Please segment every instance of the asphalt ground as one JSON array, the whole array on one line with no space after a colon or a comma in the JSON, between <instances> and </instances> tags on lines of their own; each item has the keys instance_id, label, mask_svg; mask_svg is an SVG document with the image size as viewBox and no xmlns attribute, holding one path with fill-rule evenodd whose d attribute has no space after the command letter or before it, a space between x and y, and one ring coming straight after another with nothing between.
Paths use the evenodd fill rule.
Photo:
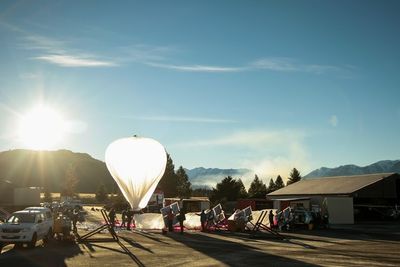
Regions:
<instances>
[{"instance_id":1,"label":"asphalt ground","mask_svg":"<svg viewBox=\"0 0 400 267\"><path fill-rule=\"evenodd\" d=\"M283 233L285 239L276 238L266 233L260 233L253 237L246 233L215 232L211 233L205 233L194 231L181 234L176 232L165 235L158 231L134 231L118 230L119 242L112 240L110 235L106 233L94 235L94 239L82 243L62 241L53 241L45 247L39 240L35 249L21 248L15 248L11 244L3 249L0 258L0 266L20 267L25 266L142 266L290 266L400 266L400 226L399 222L359 225L323 230L301 230L291 233ZM86 233L85 229L99 225L100 212L90 212L87 218L88 224L80 225L78 232L82 235Z\"/></svg>"}]
</instances>

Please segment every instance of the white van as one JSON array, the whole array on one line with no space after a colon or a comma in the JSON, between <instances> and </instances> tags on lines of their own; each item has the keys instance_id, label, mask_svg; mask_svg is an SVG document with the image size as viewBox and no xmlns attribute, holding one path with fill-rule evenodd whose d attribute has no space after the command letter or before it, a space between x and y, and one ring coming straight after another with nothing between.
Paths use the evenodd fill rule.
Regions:
<instances>
[{"instance_id":1,"label":"white van","mask_svg":"<svg viewBox=\"0 0 400 267\"><path fill-rule=\"evenodd\" d=\"M43 211L45 214L45 218L47 223L51 224L51 228L53 229L53 225L54 221L53 217L52 212L49 208L45 207L28 207L23 210L32 210Z\"/></svg>"},{"instance_id":2,"label":"white van","mask_svg":"<svg viewBox=\"0 0 400 267\"><path fill-rule=\"evenodd\" d=\"M0 249L7 244L15 244L20 246L24 244L28 244L28 246L32 248L36 246L36 241L41 240L46 242L53 237L53 220L51 214L49 215L47 210L23 210L12 213L11 215L4 224L0 224Z\"/></svg>"}]
</instances>

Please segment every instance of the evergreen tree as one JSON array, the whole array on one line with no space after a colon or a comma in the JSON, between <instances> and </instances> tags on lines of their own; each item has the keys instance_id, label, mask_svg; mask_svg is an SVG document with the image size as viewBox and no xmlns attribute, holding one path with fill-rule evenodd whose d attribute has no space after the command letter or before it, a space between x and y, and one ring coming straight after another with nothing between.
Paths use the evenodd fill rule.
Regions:
<instances>
[{"instance_id":1,"label":"evergreen tree","mask_svg":"<svg viewBox=\"0 0 400 267\"><path fill-rule=\"evenodd\" d=\"M95 197L98 202L105 202L107 199L108 198L105 185L103 184L105 183L101 183L98 187L96 192L96 196Z\"/></svg>"},{"instance_id":2,"label":"evergreen tree","mask_svg":"<svg viewBox=\"0 0 400 267\"><path fill-rule=\"evenodd\" d=\"M292 184L301 180L302 177L301 176L299 171L295 168L293 168L288 179L287 184L288 185Z\"/></svg>"},{"instance_id":3,"label":"evergreen tree","mask_svg":"<svg viewBox=\"0 0 400 267\"><path fill-rule=\"evenodd\" d=\"M167 161L166 168L164 174L159 183L158 186L164 193L165 198L166 197L174 197L178 196L178 189L177 191L179 179L175 172L175 167L173 163L173 161L169 154L167 152Z\"/></svg>"},{"instance_id":4,"label":"evergreen tree","mask_svg":"<svg viewBox=\"0 0 400 267\"><path fill-rule=\"evenodd\" d=\"M245 188L241 179L237 180L236 180L230 176L227 176L220 182L215 186L217 187L213 189L210 195L210 200L214 203L228 201L236 201L237 199L246 197L247 193Z\"/></svg>"},{"instance_id":5,"label":"evergreen tree","mask_svg":"<svg viewBox=\"0 0 400 267\"><path fill-rule=\"evenodd\" d=\"M285 187L284 183L280 175L278 175L275 181L275 189L277 190L281 188Z\"/></svg>"},{"instance_id":6,"label":"evergreen tree","mask_svg":"<svg viewBox=\"0 0 400 267\"><path fill-rule=\"evenodd\" d=\"M265 184L264 184L262 180L261 181L257 175L255 175L255 177L253 181L251 183L248 192L249 197L252 198L265 198L267 193L267 189Z\"/></svg>"},{"instance_id":7,"label":"evergreen tree","mask_svg":"<svg viewBox=\"0 0 400 267\"><path fill-rule=\"evenodd\" d=\"M239 178L236 183L237 188L238 186L239 195L238 193L238 198L247 198L248 196L248 194L244 185L241 179Z\"/></svg>"},{"instance_id":8,"label":"evergreen tree","mask_svg":"<svg viewBox=\"0 0 400 267\"><path fill-rule=\"evenodd\" d=\"M177 192L179 197L184 198L189 198L191 195L192 190L191 187L191 183L190 183L188 175L187 176L186 172L182 166L180 166L177 171L176 174L178 178L178 185Z\"/></svg>"},{"instance_id":9,"label":"evergreen tree","mask_svg":"<svg viewBox=\"0 0 400 267\"><path fill-rule=\"evenodd\" d=\"M267 189L267 194L272 192L276 190L276 186L274 181L271 177L269 185Z\"/></svg>"},{"instance_id":10,"label":"evergreen tree","mask_svg":"<svg viewBox=\"0 0 400 267\"><path fill-rule=\"evenodd\" d=\"M75 194L76 189L78 182L78 178L76 174L76 167L72 164L70 164L67 168L66 170L64 184L62 188L61 195L62 196L66 196L73 197Z\"/></svg>"},{"instance_id":11,"label":"evergreen tree","mask_svg":"<svg viewBox=\"0 0 400 267\"><path fill-rule=\"evenodd\" d=\"M197 197L210 197L212 190L206 187L202 188L197 188L192 191L192 196Z\"/></svg>"}]
</instances>

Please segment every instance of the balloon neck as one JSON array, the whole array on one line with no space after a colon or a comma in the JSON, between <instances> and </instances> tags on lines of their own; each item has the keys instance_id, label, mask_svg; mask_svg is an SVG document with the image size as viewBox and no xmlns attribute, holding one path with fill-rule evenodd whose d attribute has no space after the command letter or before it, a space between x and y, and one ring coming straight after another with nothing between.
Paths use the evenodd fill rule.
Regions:
<instances>
[{"instance_id":1,"label":"balloon neck","mask_svg":"<svg viewBox=\"0 0 400 267\"><path fill-rule=\"evenodd\" d=\"M131 206L132 211L136 212L140 212L142 209L138 207L135 208Z\"/></svg>"}]
</instances>

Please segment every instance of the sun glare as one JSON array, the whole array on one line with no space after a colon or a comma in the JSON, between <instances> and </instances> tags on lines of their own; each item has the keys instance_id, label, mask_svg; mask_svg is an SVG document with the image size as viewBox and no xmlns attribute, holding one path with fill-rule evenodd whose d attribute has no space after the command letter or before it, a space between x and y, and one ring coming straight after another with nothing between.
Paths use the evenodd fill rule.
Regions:
<instances>
[{"instance_id":1,"label":"sun glare","mask_svg":"<svg viewBox=\"0 0 400 267\"><path fill-rule=\"evenodd\" d=\"M64 132L65 124L60 114L54 110L48 107L42 106L38 106L30 111L25 115L21 119L19 123L19 128L18 135L20 142L24 144L27 148L39 150L52 149L59 144L62 140L64 136Z\"/></svg>"}]
</instances>

